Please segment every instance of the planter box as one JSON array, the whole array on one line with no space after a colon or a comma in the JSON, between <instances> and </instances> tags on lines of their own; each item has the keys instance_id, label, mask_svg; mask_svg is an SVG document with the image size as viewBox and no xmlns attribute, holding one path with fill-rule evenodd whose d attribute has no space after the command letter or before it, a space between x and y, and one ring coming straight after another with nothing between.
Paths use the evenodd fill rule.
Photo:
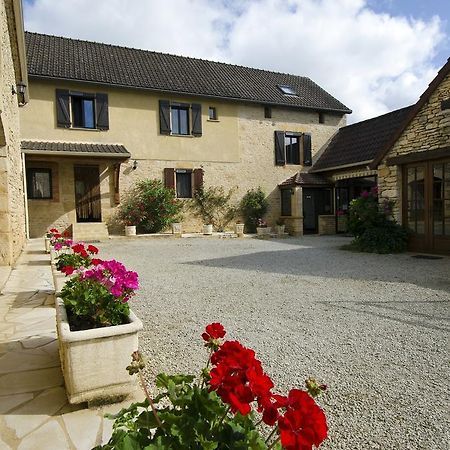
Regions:
<instances>
[{"instance_id":1,"label":"planter box","mask_svg":"<svg viewBox=\"0 0 450 450\"><path fill-rule=\"evenodd\" d=\"M136 226L125 226L125 236L136 236Z\"/></svg>"},{"instance_id":2,"label":"planter box","mask_svg":"<svg viewBox=\"0 0 450 450\"><path fill-rule=\"evenodd\" d=\"M56 317L60 359L69 403L74 404L85 402L91 402L95 403L120 401L134 391L137 385L136 378L129 375L125 368L130 364L132 352L138 350L138 333L143 327L142 322L130 310L129 323L121 325L80 331L71 331L68 323L66 311L62 299L56 297Z\"/></svg>"},{"instance_id":3,"label":"planter box","mask_svg":"<svg viewBox=\"0 0 450 450\"><path fill-rule=\"evenodd\" d=\"M270 236L271 230L271 228L269 227L257 227L257 235L260 236L266 236L264 237Z\"/></svg>"},{"instance_id":4,"label":"planter box","mask_svg":"<svg viewBox=\"0 0 450 450\"><path fill-rule=\"evenodd\" d=\"M177 236L181 236L182 232L182 224L180 223L172 223L172 234L176 235Z\"/></svg>"},{"instance_id":5,"label":"planter box","mask_svg":"<svg viewBox=\"0 0 450 450\"><path fill-rule=\"evenodd\" d=\"M285 225L278 225L276 226L277 234L278 235L283 235L285 232Z\"/></svg>"},{"instance_id":6,"label":"planter box","mask_svg":"<svg viewBox=\"0 0 450 450\"><path fill-rule=\"evenodd\" d=\"M44 239L45 251L46 253L50 253L50 238L46 237Z\"/></svg>"}]
</instances>

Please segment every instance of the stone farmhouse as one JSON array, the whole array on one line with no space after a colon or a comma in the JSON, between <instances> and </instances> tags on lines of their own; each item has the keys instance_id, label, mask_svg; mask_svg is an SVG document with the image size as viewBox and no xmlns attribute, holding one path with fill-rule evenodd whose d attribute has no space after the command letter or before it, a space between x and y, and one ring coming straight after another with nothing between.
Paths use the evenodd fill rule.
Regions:
<instances>
[{"instance_id":1,"label":"stone farmhouse","mask_svg":"<svg viewBox=\"0 0 450 450\"><path fill-rule=\"evenodd\" d=\"M95 238L106 233L105 224L120 200L120 194L140 178L158 178L174 189L179 200L192 197L193 191L202 184L236 189L236 199L241 198L248 189L260 186L268 194L271 206L267 222L274 225L280 214L280 192L277 185L300 169L311 165L316 154L345 122L349 109L308 78L196 59L26 32L30 101L22 113L22 151L25 156L30 237L42 236L49 227L71 228L77 238ZM303 233L300 212L285 220L292 233ZM187 215L182 228L187 231L200 231L200 224Z\"/></svg>"}]
</instances>

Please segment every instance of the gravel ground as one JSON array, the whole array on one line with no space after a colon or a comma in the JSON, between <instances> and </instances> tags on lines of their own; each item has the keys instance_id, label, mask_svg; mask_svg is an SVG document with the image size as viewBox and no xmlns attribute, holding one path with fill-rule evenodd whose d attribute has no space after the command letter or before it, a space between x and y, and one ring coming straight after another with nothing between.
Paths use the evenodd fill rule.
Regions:
<instances>
[{"instance_id":1,"label":"gravel ground","mask_svg":"<svg viewBox=\"0 0 450 450\"><path fill-rule=\"evenodd\" d=\"M302 387L305 378L310 375L327 384L330 390L319 400L326 412L330 429L329 438L322 449L412 449L441 450L450 448L449 421L449 348L450 258L423 260L412 258L410 254L396 255L377 255L353 253L338 249L347 238L310 236L299 239L272 240L195 238L115 240L100 246L102 257L115 257L140 274L141 290L131 305L145 324L140 340L141 349L148 357L153 375L161 371L196 373L205 362L205 350L199 336L208 322L221 321L228 331L228 338L238 339L245 345L254 349L280 392L285 394L290 387Z\"/></svg>"}]
</instances>

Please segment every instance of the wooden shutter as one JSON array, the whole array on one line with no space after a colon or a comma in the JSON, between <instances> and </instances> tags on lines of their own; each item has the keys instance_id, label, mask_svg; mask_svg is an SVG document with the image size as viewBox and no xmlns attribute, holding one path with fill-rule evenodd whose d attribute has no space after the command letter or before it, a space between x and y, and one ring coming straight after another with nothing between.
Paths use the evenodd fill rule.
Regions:
<instances>
[{"instance_id":1,"label":"wooden shutter","mask_svg":"<svg viewBox=\"0 0 450 450\"><path fill-rule=\"evenodd\" d=\"M203 186L203 177L204 173L203 169L199 168L200 169L194 169L193 174L194 172L194 190L196 191L202 188Z\"/></svg>"},{"instance_id":2,"label":"wooden shutter","mask_svg":"<svg viewBox=\"0 0 450 450\"><path fill-rule=\"evenodd\" d=\"M164 171L164 183L166 188L175 189L175 172L174 168L165 168Z\"/></svg>"},{"instance_id":3,"label":"wooden shutter","mask_svg":"<svg viewBox=\"0 0 450 450\"><path fill-rule=\"evenodd\" d=\"M159 103L160 128L160 133L165 135L169 135L171 133L170 120L170 102L166 100L160 100Z\"/></svg>"},{"instance_id":4,"label":"wooden shutter","mask_svg":"<svg viewBox=\"0 0 450 450\"><path fill-rule=\"evenodd\" d=\"M71 125L70 115L69 108L69 91L67 90L56 89L56 104L57 126L60 127L69 128Z\"/></svg>"},{"instance_id":5,"label":"wooden shutter","mask_svg":"<svg viewBox=\"0 0 450 450\"><path fill-rule=\"evenodd\" d=\"M202 129L201 104L193 104L191 105L192 113L192 135L197 136L201 136L202 134Z\"/></svg>"},{"instance_id":6,"label":"wooden shutter","mask_svg":"<svg viewBox=\"0 0 450 450\"><path fill-rule=\"evenodd\" d=\"M312 164L312 148L311 135L309 134L303 134L303 165L306 166L311 166Z\"/></svg>"},{"instance_id":7,"label":"wooden shutter","mask_svg":"<svg viewBox=\"0 0 450 450\"><path fill-rule=\"evenodd\" d=\"M108 130L109 128L108 100L108 94L98 93L96 96L96 128L100 130Z\"/></svg>"},{"instance_id":8,"label":"wooden shutter","mask_svg":"<svg viewBox=\"0 0 450 450\"><path fill-rule=\"evenodd\" d=\"M276 165L285 165L286 162L285 157L285 133L282 131L275 131L275 161Z\"/></svg>"}]
</instances>

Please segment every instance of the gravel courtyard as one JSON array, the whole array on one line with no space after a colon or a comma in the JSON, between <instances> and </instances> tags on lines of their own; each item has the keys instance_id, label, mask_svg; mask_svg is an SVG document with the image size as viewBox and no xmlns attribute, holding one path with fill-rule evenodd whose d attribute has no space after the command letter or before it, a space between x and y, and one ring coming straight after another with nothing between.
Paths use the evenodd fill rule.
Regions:
<instances>
[{"instance_id":1,"label":"gravel courtyard","mask_svg":"<svg viewBox=\"0 0 450 450\"><path fill-rule=\"evenodd\" d=\"M200 336L206 324L216 320L223 323L230 339L238 339L245 345L254 349L280 392L285 394L290 387L303 387L304 379L311 375L330 387L319 401L326 412L330 428L329 439L323 449L414 449L441 450L449 448L450 375L449 362L450 257L434 260L415 259L410 255L375 255L354 253L338 250L347 238L310 236L299 239L270 240L197 238L116 240L100 245L102 258L117 258L140 275L141 289L131 305L145 325L140 339L141 350L147 355L153 375L163 371L196 373L204 364L206 355Z\"/></svg>"}]
</instances>

